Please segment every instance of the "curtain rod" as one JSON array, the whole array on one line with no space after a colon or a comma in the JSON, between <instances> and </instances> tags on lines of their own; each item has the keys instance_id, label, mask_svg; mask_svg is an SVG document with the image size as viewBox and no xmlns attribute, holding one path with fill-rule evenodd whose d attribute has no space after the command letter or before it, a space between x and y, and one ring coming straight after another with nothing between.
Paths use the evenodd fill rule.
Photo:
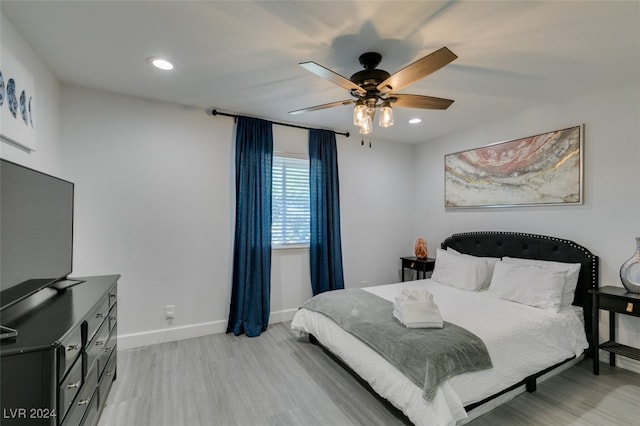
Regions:
<instances>
[{"instance_id":1,"label":"curtain rod","mask_svg":"<svg viewBox=\"0 0 640 426\"><path fill-rule=\"evenodd\" d=\"M296 128L308 130L312 130L312 128L303 126L285 123L280 122L270 121L274 124L283 126ZM236 118L240 117L240 115L226 113L218 111L215 109L211 109L211 115L214 116L218 115ZM334 131L335 134L343 135L349 138L350 134L349 132L342 132Z\"/></svg>"}]
</instances>

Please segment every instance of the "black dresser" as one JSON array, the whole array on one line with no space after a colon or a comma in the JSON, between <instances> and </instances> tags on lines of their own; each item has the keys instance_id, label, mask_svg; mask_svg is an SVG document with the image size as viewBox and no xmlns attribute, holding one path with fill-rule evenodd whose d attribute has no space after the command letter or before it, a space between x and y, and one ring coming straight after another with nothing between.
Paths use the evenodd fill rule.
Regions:
<instances>
[{"instance_id":1,"label":"black dresser","mask_svg":"<svg viewBox=\"0 0 640 426\"><path fill-rule=\"evenodd\" d=\"M119 275L80 278L83 282L60 292L47 288L14 306L0 313L0 324L18 330L18 337L14 340L3 340L0 349L1 408L0 413L0 422L3 426L40 425L58 426L95 425L116 375L117 361L117 283Z\"/></svg>"}]
</instances>

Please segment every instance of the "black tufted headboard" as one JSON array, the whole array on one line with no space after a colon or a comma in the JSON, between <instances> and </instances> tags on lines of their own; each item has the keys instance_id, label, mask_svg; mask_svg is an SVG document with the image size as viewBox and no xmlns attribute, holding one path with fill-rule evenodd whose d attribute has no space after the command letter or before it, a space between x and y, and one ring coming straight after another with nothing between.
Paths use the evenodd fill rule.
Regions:
<instances>
[{"instance_id":1,"label":"black tufted headboard","mask_svg":"<svg viewBox=\"0 0 640 426\"><path fill-rule=\"evenodd\" d=\"M500 257L504 256L582 264L575 293L574 305L583 307L585 330L591 347L592 315L592 298L588 291L598 287L599 276L598 269L598 257L584 247L572 241L554 237L532 234L509 232L487 231L454 234L444 240L440 245L444 249L450 247L459 252L477 256Z\"/></svg>"}]
</instances>

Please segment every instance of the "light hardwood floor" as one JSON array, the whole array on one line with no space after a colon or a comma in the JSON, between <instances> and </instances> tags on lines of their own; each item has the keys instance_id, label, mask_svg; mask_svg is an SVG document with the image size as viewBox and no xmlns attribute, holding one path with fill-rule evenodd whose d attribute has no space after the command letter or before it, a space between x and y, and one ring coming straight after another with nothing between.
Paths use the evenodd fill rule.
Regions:
<instances>
[{"instance_id":1,"label":"light hardwood floor","mask_svg":"<svg viewBox=\"0 0 640 426\"><path fill-rule=\"evenodd\" d=\"M259 337L251 338L220 334L151 346L141 349L119 352L117 376L98 426L123 426L314 425L396 425L411 424L403 416L372 394L317 346L297 341L289 329L289 322L272 326ZM475 426L552 425L636 425L640 415L640 375L601 364L601 376L592 376L590 359L539 385L536 393L526 393L470 423Z\"/></svg>"}]
</instances>

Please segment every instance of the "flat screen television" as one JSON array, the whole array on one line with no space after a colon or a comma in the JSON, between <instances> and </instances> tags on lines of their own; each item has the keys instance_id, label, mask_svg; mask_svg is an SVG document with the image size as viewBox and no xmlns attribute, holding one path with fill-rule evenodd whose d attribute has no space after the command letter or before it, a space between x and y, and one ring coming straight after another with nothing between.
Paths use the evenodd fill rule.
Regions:
<instances>
[{"instance_id":1,"label":"flat screen television","mask_svg":"<svg viewBox=\"0 0 640 426\"><path fill-rule=\"evenodd\" d=\"M66 277L72 270L73 234L74 184L47 174L5 160L0 158L0 273L1 278L0 291L0 310L5 309L48 286Z\"/></svg>"}]
</instances>

